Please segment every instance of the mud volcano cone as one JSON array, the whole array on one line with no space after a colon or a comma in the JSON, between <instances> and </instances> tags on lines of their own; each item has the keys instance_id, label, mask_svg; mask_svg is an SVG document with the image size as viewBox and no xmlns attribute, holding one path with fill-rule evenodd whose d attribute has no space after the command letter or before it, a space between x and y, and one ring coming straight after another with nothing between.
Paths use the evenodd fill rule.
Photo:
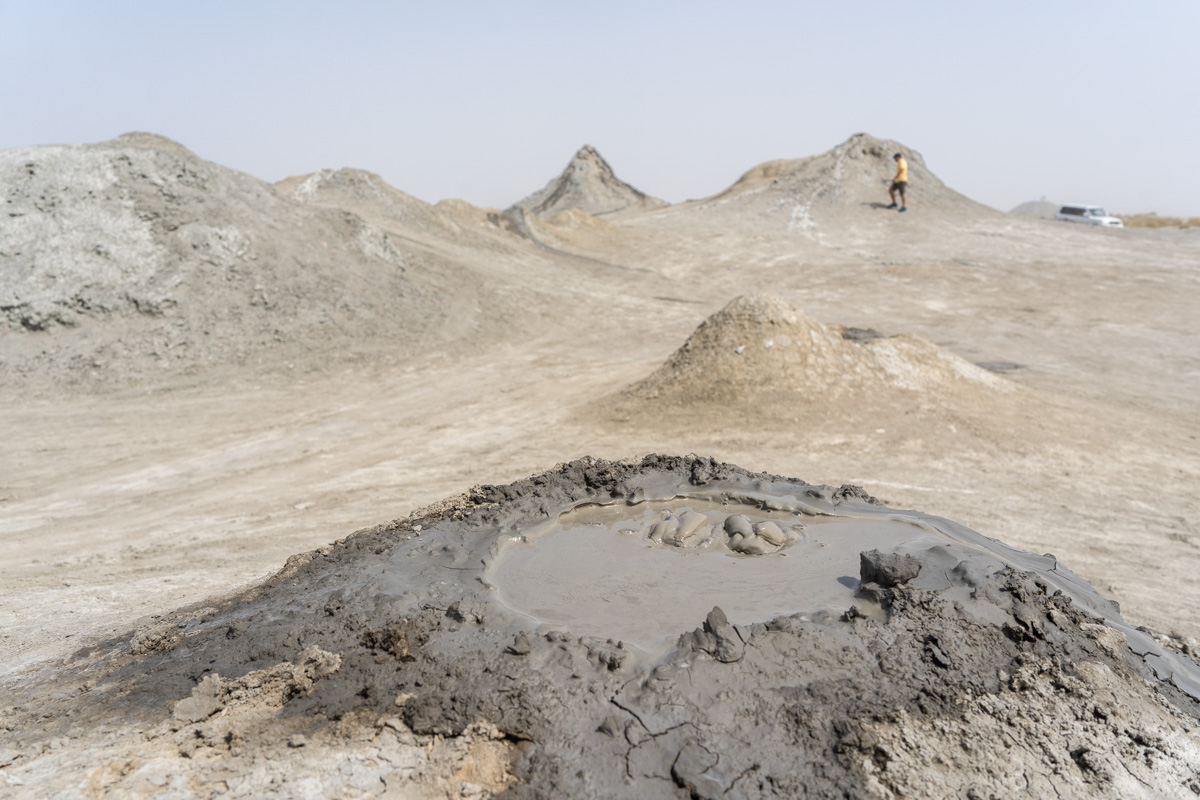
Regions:
<instances>
[{"instance_id":1,"label":"mud volcano cone","mask_svg":"<svg viewBox=\"0 0 1200 800\"><path fill-rule=\"evenodd\" d=\"M627 210L646 210L666 206L664 201L649 196L618 178L611 167L595 148L585 144L576 153L559 176L552 180L542 189L526 197L508 209L510 215L520 212L548 220L568 210L579 210L596 216Z\"/></svg>"},{"instance_id":2,"label":"mud volcano cone","mask_svg":"<svg viewBox=\"0 0 1200 800\"><path fill-rule=\"evenodd\" d=\"M635 464L584 459L506 486L481 486L416 514L296 558L266 583L220 604L182 611L77 657L69 674L35 680L12 719L15 751L38 753L7 773L26 781L54 756L39 744L81 729L104 730L90 750L42 782L56 791L87 784L121 796L153 795L170 779L187 778L176 796L213 796L271 785L283 796L723 797L1189 797L1197 786L1197 665L1123 622L1116 607L1053 558L1021 552L938 517L885 508L856 488L819 486L693 457L653 456Z\"/></svg>"},{"instance_id":3,"label":"mud volcano cone","mask_svg":"<svg viewBox=\"0 0 1200 800\"><path fill-rule=\"evenodd\" d=\"M692 335L656 371L600 404L625 416L646 416L663 419L665 411L684 410L688 420L706 412L792 419L802 413L807 420L852 416L874 420L896 408L942 409L961 414L978 410L983 418L1015 404L1021 388L914 334L885 335L873 330L826 325L807 317L787 301L768 295L739 296L700 324Z\"/></svg>"},{"instance_id":4,"label":"mud volcano cone","mask_svg":"<svg viewBox=\"0 0 1200 800\"><path fill-rule=\"evenodd\" d=\"M863 212L874 213L871 204L881 206L888 201L887 188L895 171L894 153L901 152L909 163L910 187L914 200L919 194L921 208L938 217L970 218L995 217L997 213L950 188L927 166L922 155L904 143L858 133L824 153L802 158L772 160L758 165L747 171L733 184L715 196L689 204L685 212L702 216L752 212L761 219L778 219L792 232L821 234L824 224L838 218L855 220L858 228L869 218Z\"/></svg>"}]
</instances>

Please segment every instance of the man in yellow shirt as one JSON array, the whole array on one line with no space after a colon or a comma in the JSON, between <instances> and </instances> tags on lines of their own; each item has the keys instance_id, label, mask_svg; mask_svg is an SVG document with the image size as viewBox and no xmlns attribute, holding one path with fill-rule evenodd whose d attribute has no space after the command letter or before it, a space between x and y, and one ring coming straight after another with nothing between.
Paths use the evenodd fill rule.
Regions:
<instances>
[{"instance_id":1,"label":"man in yellow shirt","mask_svg":"<svg viewBox=\"0 0 1200 800\"><path fill-rule=\"evenodd\" d=\"M897 166L896 172L889 190L889 195L891 199L891 203L887 208L897 208L896 197L896 192L900 192L900 201L899 212L906 212L906 192L908 176L908 167L907 162L900 152L896 152L893 157L896 162Z\"/></svg>"}]
</instances>

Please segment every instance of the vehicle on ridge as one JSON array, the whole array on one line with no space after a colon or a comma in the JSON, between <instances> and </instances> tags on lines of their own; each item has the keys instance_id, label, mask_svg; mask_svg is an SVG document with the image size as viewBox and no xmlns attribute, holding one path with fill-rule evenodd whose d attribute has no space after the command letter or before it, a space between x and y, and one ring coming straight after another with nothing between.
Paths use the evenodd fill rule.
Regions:
<instances>
[{"instance_id":1,"label":"vehicle on ridge","mask_svg":"<svg viewBox=\"0 0 1200 800\"><path fill-rule=\"evenodd\" d=\"M1061 206L1055 217L1056 220L1119 228L1124 227L1122 222L1119 218L1109 215L1102 207L1085 205L1070 204Z\"/></svg>"}]
</instances>

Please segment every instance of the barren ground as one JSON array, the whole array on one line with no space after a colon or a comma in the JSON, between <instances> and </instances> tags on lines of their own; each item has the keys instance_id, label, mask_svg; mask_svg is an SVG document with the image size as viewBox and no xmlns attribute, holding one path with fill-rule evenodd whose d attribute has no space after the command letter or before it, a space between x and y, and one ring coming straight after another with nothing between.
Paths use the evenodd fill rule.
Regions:
<instances>
[{"instance_id":1,"label":"barren ground","mask_svg":"<svg viewBox=\"0 0 1200 800\"><path fill-rule=\"evenodd\" d=\"M294 369L245 367L191 376L172 374L114 391L0 386L0 631L0 686L37 661L64 658L89 641L129 629L136 619L231 591L277 570L286 558L482 483L500 484L584 455L621 459L653 452L703 454L744 467L829 484L857 483L889 504L946 517L1019 548L1053 554L1120 604L1126 620L1184 640L1200 633L1200 233L1168 230L1083 230L1060 223L995 216L941 229L922 227L920 193L906 217L863 205L807 231L754 225L749 215L726 230L672 208L581 226L541 224L540 239L562 252L535 255L562 272L541 268L517 281L512 267L495 279L508 287L491 321L445 345L384 360L323 364L319 353ZM584 413L591 403L652 373L708 315L736 296L755 292L779 296L820 322L916 333L972 362L1015 364L1002 377L1039 392L1075 423L1030 435L961 430L895 409L886 425L839 427L837 419L763 422L737 408L685 418L603 419Z\"/></svg>"},{"instance_id":2,"label":"barren ground","mask_svg":"<svg viewBox=\"0 0 1200 800\"><path fill-rule=\"evenodd\" d=\"M1044 260L1019 269L985 239L963 243L971 264L858 262L815 267L790 258L762 268L766 254L742 250L675 253L661 273L573 291L511 339L427 354L387 368L353 367L292 377L237 375L216 384L161 385L98 395L34 397L5 388L0 410L6 441L0 484L4 547L1 661L10 672L33 659L64 655L90 636L111 633L134 619L254 580L274 570L287 557L481 483L503 483L584 454L612 458L655 452L698 452L745 466L829 484L856 483L891 503L941 515L1024 549L1055 554L1121 603L1128 619L1166 633L1200 638L1200 532L1196 524L1200 472L1200 358L1196 354L1196 308L1200 308L1200 238L1155 231L1078 231L1026 223L1045 241L1066 240ZM731 416L682 426L582 424L572 410L649 374L711 313L737 294L764 290L788 299L817 320L921 334L971 360L1021 363L1004 378L1047 391L1101 421L1090 440L1046 441L977 454L925 448L928 431L858 429L813 441L803 424L756 429ZM689 258L710 265L702 278L671 277ZM1056 259L1077 242L1088 246L1087 261Z\"/></svg>"}]
</instances>

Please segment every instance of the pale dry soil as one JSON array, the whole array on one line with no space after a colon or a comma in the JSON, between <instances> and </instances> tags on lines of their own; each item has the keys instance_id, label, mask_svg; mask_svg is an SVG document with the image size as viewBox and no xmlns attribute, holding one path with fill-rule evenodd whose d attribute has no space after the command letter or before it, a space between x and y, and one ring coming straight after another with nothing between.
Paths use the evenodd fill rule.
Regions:
<instances>
[{"instance_id":1,"label":"pale dry soil","mask_svg":"<svg viewBox=\"0 0 1200 800\"><path fill-rule=\"evenodd\" d=\"M208 380L173 378L103 394L0 391L0 631L0 673L10 676L40 660L65 658L84 643L129 629L137 619L246 585L276 570L290 556L483 483L504 483L582 455L621 459L651 452L695 453L815 483L857 483L889 504L944 516L1018 547L1053 554L1122 605L1127 620L1182 638L1200 636L1200 415L1200 313L1200 238L1149 231L1080 231L1024 220L944 242L884 229L879 240L738 237L672 224L669 212L652 227L653 215L631 221L624 230L564 232L554 245L637 271L563 259L580 276L556 299L541 286L503 339L481 334L388 366L245 372ZM778 294L818 321L918 333L971 361L1019 363L1005 378L1041 391L1075 412L1090 434L996 437L919 421L905 427L902 408L884 426L839 428L835 417L814 433L802 418L766 424L736 409L689 418L685 412L622 422L591 420L578 409L649 374L706 318L739 293Z\"/></svg>"}]
</instances>

